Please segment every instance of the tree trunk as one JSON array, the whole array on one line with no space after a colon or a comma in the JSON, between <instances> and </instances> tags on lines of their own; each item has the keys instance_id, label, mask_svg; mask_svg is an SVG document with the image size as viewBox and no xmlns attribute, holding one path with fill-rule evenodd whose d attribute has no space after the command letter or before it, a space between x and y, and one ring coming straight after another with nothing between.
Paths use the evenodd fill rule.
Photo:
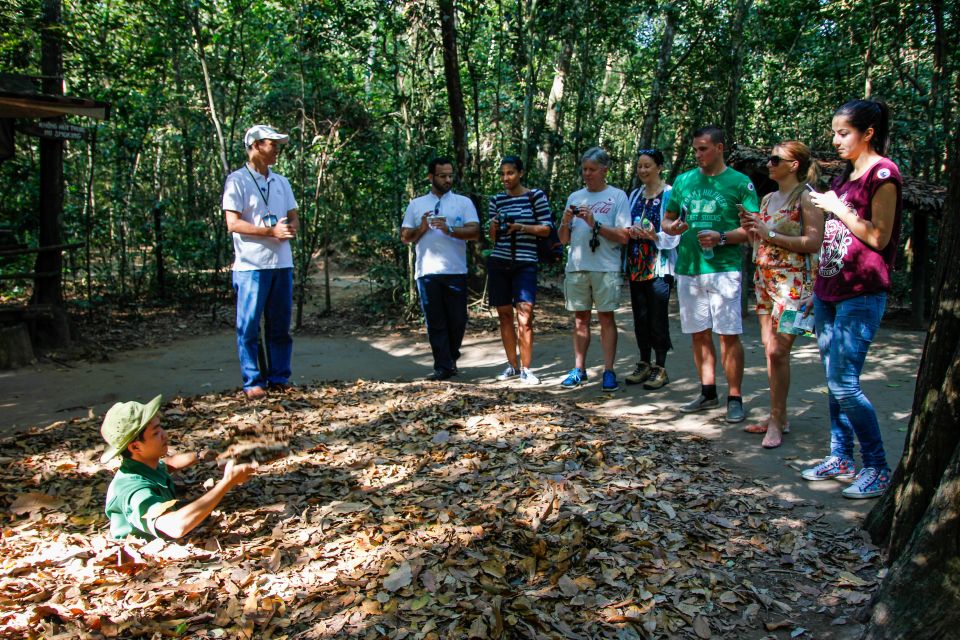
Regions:
<instances>
[{"instance_id":1,"label":"tree trunk","mask_svg":"<svg viewBox=\"0 0 960 640\"><path fill-rule=\"evenodd\" d=\"M563 121L562 105L566 80L569 73L573 50L569 37L564 37L558 56L554 78L548 99L545 120L546 138L543 143L538 155L540 166L544 174L543 182L544 190L549 198L551 192L554 164L557 151L562 144L561 132Z\"/></svg>"},{"instance_id":2,"label":"tree trunk","mask_svg":"<svg viewBox=\"0 0 960 640\"><path fill-rule=\"evenodd\" d=\"M651 148L655 129L658 122L664 96L664 87L669 78L670 68L670 62L679 14L677 3L671 2L664 7L665 24L659 50L658 60L641 128L637 149Z\"/></svg>"},{"instance_id":3,"label":"tree trunk","mask_svg":"<svg viewBox=\"0 0 960 640\"><path fill-rule=\"evenodd\" d=\"M723 115L723 126L725 130L727 150L731 150L736 140L736 131L738 106L741 82L743 55L743 34L747 16L753 0L738 0L735 9L731 26L730 45L730 71L728 77L726 99Z\"/></svg>"},{"instance_id":4,"label":"tree trunk","mask_svg":"<svg viewBox=\"0 0 960 640\"><path fill-rule=\"evenodd\" d=\"M871 3L870 10L871 28L867 44L865 48L863 59L864 63L864 99L870 99L872 96L872 73L874 65L874 51L878 34L878 20L875 7Z\"/></svg>"},{"instance_id":5,"label":"tree trunk","mask_svg":"<svg viewBox=\"0 0 960 640\"><path fill-rule=\"evenodd\" d=\"M34 338L40 347L59 347L69 343L70 339L68 319L63 309L62 288L62 253L58 249L38 252L35 262L35 278L31 304L49 306L52 312L37 322ZM41 248L62 244L61 229L63 202L63 157L64 141L57 139L41 138L39 144L40 170L39 219L38 243ZM59 0L43 0L41 10L41 52L42 88L45 94L63 95L63 80L61 34L61 5Z\"/></svg>"},{"instance_id":6,"label":"tree trunk","mask_svg":"<svg viewBox=\"0 0 960 640\"><path fill-rule=\"evenodd\" d=\"M960 342L960 281L955 275L960 268L960 168L953 166L951 172L947 206L940 235L941 258L937 280L938 295L920 366L904 454L893 476L892 486L868 515L865 525L875 543L885 547L891 568L872 604L872 614L864 637L873 640L909 637L914 640L954 637L960 625L960 451ZM960 149L960 137L955 132L951 147L955 155Z\"/></svg>"},{"instance_id":7,"label":"tree trunk","mask_svg":"<svg viewBox=\"0 0 960 640\"><path fill-rule=\"evenodd\" d=\"M161 143L156 150L154 170L154 185L156 197L152 212L155 238L154 250L156 287L157 296L162 300L166 297L166 286L164 254L163 218L165 205L164 200L164 188L162 174L162 167L163 147Z\"/></svg>"},{"instance_id":8,"label":"tree trunk","mask_svg":"<svg viewBox=\"0 0 960 640\"><path fill-rule=\"evenodd\" d=\"M525 166L529 168L533 142L531 134L533 111L533 102L537 87L536 63L537 59L537 35L535 27L538 0L523 0L521 9L524 20L521 30L522 47L525 66L525 82L521 132L522 130L522 158Z\"/></svg>"},{"instance_id":9,"label":"tree trunk","mask_svg":"<svg viewBox=\"0 0 960 640\"><path fill-rule=\"evenodd\" d=\"M465 109L460 78L456 36L456 26L454 0L439 0L444 70L452 128L454 149L456 161L456 180L461 183L467 160L467 146Z\"/></svg>"}]
</instances>

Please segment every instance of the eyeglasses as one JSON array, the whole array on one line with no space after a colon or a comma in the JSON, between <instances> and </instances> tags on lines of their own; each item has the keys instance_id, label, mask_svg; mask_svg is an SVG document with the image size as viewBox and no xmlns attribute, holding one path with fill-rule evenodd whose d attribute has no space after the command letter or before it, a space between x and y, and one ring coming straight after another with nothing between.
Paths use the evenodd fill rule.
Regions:
<instances>
[{"instance_id":1,"label":"eyeglasses","mask_svg":"<svg viewBox=\"0 0 960 640\"><path fill-rule=\"evenodd\" d=\"M774 167L778 166L782 162L794 162L795 160L790 159L781 157L776 155L772 155L768 157L767 162Z\"/></svg>"}]
</instances>

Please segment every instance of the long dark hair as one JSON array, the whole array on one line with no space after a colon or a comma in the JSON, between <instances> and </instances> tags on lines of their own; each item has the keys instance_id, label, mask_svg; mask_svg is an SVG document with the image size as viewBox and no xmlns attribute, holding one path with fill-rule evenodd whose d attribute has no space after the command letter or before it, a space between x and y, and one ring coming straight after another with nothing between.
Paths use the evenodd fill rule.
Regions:
<instances>
[{"instance_id":1,"label":"long dark hair","mask_svg":"<svg viewBox=\"0 0 960 640\"><path fill-rule=\"evenodd\" d=\"M853 100L844 104L835 112L834 117L841 116L845 117L852 127L863 133L872 128L874 132L873 136L868 142L872 149L881 156L886 156L889 144L890 130L890 122L889 109L885 102L877 100ZM848 161L842 176L843 182L848 179L853 170L853 163Z\"/></svg>"}]
</instances>

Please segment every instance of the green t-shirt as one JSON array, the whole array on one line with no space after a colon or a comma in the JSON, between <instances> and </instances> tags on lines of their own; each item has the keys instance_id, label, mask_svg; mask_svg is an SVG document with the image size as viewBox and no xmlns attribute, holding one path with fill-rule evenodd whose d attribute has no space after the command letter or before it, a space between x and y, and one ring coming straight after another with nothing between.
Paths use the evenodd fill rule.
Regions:
<instances>
[{"instance_id":1,"label":"green t-shirt","mask_svg":"<svg viewBox=\"0 0 960 640\"><path fill-rule=\"evenodd\" d=\"M160 461L156 470L131 458L123 458L120 467L108 488L106 500L106 514L110 521L111 536L116 539L123 539L129 534L148 539L164 536L155 529L154 523L157 518L176 504L175 486L164 462Z\"/></svg>"},{"instance_id":2,"label":"green t-shirt","mask_svg":"<svg viewBox=\"0 0 960 640\"><path fill-rule=\"evenodd\" d=\"M676 178L667 207L667 211L679 214L682 206L686 208L686 221L690 228L681 235L675 272L682 275L700 275L708 273L738 271L741 267L741 247L737 245L714 246L714 256L708 260L704 255L696 235L701 230L728 232L740 226L737 204L742 204L747 211L759 212L759 202L755 188L747 176L728 167L716 176L705 176L699 168L687 172Z\"/></svg>"}]
</instances>

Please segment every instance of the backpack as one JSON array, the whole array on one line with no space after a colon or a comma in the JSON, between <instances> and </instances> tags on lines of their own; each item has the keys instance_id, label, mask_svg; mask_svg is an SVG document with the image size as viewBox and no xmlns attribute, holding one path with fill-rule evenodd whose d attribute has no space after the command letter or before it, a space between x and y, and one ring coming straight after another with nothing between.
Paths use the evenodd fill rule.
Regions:
<instances>
[{"instance_id":1,"label":"backpack","mask_svg":"<svg viewBox=\"0 0 960 640\"><path fill-rule=\"evenodd\" d=\"M564 246L559 238L557 228L554 220L549 233L546 237L536 236L537 242L538 263L547 265L560 263L564 255ZM529 190L528 194L531 210L535 212L534 201L534 190Z\"/></svg>"}]
</instances>

